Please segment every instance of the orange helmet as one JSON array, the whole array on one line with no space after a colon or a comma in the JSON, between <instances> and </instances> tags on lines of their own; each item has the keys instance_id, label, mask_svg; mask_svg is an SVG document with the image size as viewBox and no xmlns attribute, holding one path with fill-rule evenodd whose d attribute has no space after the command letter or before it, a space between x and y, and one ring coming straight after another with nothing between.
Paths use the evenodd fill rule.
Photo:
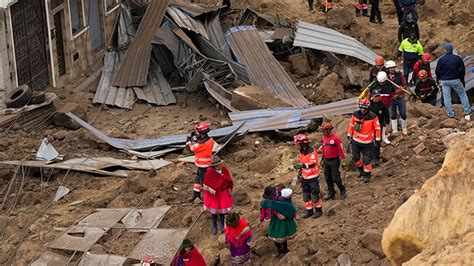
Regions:
<instances>
[{"instance_id":1,"label":"orange helmet","mask_svg":"<svg viewBox=\"0 0 474 266\"><path fill-rule=\"evenodd\" d=\"M384 58L381 56L376 56L375 61L375 65L378 66L384 65Z\"/></svg>"},{"instance_id":2,"label":"orange helmet","mask_svg":"<svg viewBox=\"0 0 474 266\"><path fill-rule=\"evenodd\" d=\"M360 100L359 104L359 108L364 109L369 109L370 103L371 102L367 99L363 99L361 100Z\"/></svg>"},{"instance_id":3,"label":"orange helmet","mask_svg":"<svg viewBox=\"0 0 474 266\"><path fill-rule=\"evenodd\" d=\"M421 78L425 78L429 75L428 74L426 70L420 70L418 74L419 77Z\"/></svg>"},{"instance_id":4,"label":"orange helmet","mask_svg":"<svg viewBox=\"0 0 474 266\"><path fill-rule=\"evenodd\" d=\"M322 129L325 130L329 130L333 129L333 128L332 124L328 122L324 122L321 126Z\"/></svg>"},{"instance_id":5,"label":"orange helmet","mask_svg":"<svg viewBox=\"0 0 474 266\"><path fill-rule=\"evenodd\" d=\"M309 137L305 134L299 134L295 136L294 137L294 143L297 144L301 144L308 143L310 142Z\"/></svg>"}]
</instances>

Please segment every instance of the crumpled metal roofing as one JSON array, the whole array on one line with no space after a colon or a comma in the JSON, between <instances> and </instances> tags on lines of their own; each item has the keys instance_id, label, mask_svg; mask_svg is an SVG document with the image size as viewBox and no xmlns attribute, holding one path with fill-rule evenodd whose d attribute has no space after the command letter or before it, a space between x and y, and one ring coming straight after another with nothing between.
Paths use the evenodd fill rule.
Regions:
<instances>
[{"instance_id":1,"label":"crumpled metal roofing","mask_svg":"<svg viewBox=\"0 0 474 266\"><path fill-rule=\"evenodd\" d=\"M358 41L356 39L331 29L317 25L301 21L299 21L297 27L295 38L293 45L296 46L331 52L351 56L373 65L377 54Z\"/></svg>"},{"instance_id":2,"label":"crumpled metal roofing","mask_svg":"<svg viewBox=\"0 0 474 266\"><path fill-rule=\"evenodd\" d=\"M274 95L284 102L294 106L304 106L310 103L301 93L285 70L273 56L267 46L254 26L237 26L229 29L226 33L227 40L239 63L247 66L251 81L258 86Z\"/></svg>"},{"instance_id":3,"label":"crumpled metal roofing","mask_svg":"<svg viewBox=\"0 0 474 266\"><path fill-rule=\"evenodd\" d=\"M118 73L113 82L113 85L117 87L127 87L142 86L146 85L152 48L151 42L157 32L158 32L168 4L168 0L151 0L149 5L146 10L145 14L139 26L134 40L126 52L125 56L120 65Z\"/></svg>"}]
</instances>

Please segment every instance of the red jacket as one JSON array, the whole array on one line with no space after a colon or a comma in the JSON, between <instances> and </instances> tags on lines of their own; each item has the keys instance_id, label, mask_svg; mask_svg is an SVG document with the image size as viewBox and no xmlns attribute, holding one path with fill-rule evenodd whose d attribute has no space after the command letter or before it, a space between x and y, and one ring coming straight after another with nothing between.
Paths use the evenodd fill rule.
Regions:
<instances>
[{"instance_id":1,"label":"red jacket","mask_svg":"<svg viewBox=\"0 0 474 266\"><path fill-rule=\"evenodd\" d=\"M420 70L426 70L429 78L433 78L432 76L430 64L423 64L423 60L420 60L415 63L413 73L413 80L419 79L418 78L418 74Z\"/></svg>"},{"instance_id":2,"label":"red jacket","mask_svg":"<svg viewBox=\"0 0 474 266\"><path fill-rule=\"evenodd\" d=\"M322 157L327 159L331 159L339 157L343 160L345 159L345 155L341 139L338 135L334 134L329 135L331 136L323 136L322 143Z\"/></svg>"},{"instance_id":3,"label":"red jacket","mask_svg":"<svg viewBox=\"0 0 474 266\"><path fill-rule=\"evenodd\" d=\"M187 255L184 251L183 253L178 253L173 260L171 264L173 266L206 266L206 264L202 256L196 247L193 247L192 251L188 254Z\"/></svg>"}]
</instances>

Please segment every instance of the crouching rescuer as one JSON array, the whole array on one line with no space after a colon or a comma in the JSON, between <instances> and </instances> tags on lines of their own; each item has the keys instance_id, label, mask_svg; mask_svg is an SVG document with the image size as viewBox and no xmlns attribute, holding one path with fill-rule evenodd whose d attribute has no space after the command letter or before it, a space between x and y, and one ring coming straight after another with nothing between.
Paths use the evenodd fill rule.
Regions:
<instances>
[{"instance_id":1,"label":"crouching rescuer","mask_svg":"<svg viewBox=\"0 0 474 266\"><path fill-rule=\"evenodd\" d=\"M315 218L322 216L322 201L319 196L320 190L320 186L319 182L320 180L318 164L318 157L317 150L314 150L307 135L303 134L299 134L294 137L294 142L297 146L300 153L299 156L300 162L295 167L298 171L298 176L301 182L303 199L305 204L306 213L301 217L306 218L312 217Z\"/></svg>"},{"instance_id":2,"label":"crouching rescuer","mask_svg":"<svg viewBox=\"0 0 474 266\"><path fill-rule=\"evenodd\" d=\"M359 177L363 178L364 183L368 183L371 177L372 166L371 161L376 142L380 142L381 138L381 129L377 115L369 111L370 103L369 99L364 99L359 102L359 110L355 111L351 118L347 135L351 142L352 150L352 162L358 167L359 173Z\"/></svg>"},{"instance_id":3,"label":"crouching rescuer","mask_svg":"<svg viewBox=\"0 0 474 266\"><path fill-rule=\"evenodd\" d=\"M202 187L204 179L207 169L211 164L212 153L214 144L214 139L208 136L210 129L208 123L200 122L196 124L195 131L191 133L187 140L186 144L190 151L194 152L195 156L195 165L197 166L197 170L193 190L193 196L187 200L190 202L194 202L195 199L198 198L202 199L201 194Z\"/></svg>"}]
</instances>

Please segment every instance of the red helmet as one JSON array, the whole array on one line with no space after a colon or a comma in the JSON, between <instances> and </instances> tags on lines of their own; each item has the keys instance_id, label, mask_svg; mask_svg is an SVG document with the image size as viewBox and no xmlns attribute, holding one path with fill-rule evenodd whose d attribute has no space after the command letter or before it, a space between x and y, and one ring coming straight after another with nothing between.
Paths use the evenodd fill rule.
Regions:
<instances>
[{"instance_id":1,"label":"red helmet","mask_svg":"<svg viewBox=\"0 0 474 266\"><path fill-rule=\"evenodd\" d=\"M210 125L204 122L200 122L196 124L196 130L203 133L206 133L210 131L209 126Z\"/></svg>"},{"instance_id":2,"label":"red helmet","mask_svg":"<svg viewBox=\"0 0 474 266\"><path fill-rule=\"evenodd\" d=\"M384 65L384 58L381 56L376 56L375 61L375 65L378 66Z\"/></svg>"},{"instance_id":3,"label":"red helmet","mask_svg":"<svg viewBox=\"0 0 474 266\"><path fill-rule=\"evenodd\" d=\"M322 129L325 130L329 130L333 129L333 128L332 124L328 122L324 122L321 126Z\"/></svg>"},{"instance_id":4,"label":"red helmet","mask_svg":"<svg viewBox=\"0 0 474 266\"><path fill-rule=\"evenodd\" d=\"M422 59L425 61L430 61L431 59L431 55L429 53L425 53L422 55Z\"/></svg>"},{"instance_id":5,"label":"red helmet","mask_svg":"<svg viewBox=\"0 0 474 266\"><path fill-rule=\"evenodd\" d=\"M359 104L359 108L364 109L369 109L370 103L371 102L367 99L363 99L361 100L360 100Z\"/></svg>"},{"instance_id":6,"label":"red helmet","mask_svg":"<svg viewBox=\"0 0 474 266\"><path fill-rule=\"evenodd\" d=\"M310 142L309 137L305 134L299 134L295 136L294 137L294 143L297 144L309 143Z\"/></svg>"},{"instance_id":7,"label":"red helmet","mask_svg":"<svg viewBox=\"0 0 474 266\"><path fill-rule=\"evenodd\" d=\"M425 78L429 75L428 74L426 70L420 70L418 74L419 77L421 78Z\"/></svg>"}]
</instances>

